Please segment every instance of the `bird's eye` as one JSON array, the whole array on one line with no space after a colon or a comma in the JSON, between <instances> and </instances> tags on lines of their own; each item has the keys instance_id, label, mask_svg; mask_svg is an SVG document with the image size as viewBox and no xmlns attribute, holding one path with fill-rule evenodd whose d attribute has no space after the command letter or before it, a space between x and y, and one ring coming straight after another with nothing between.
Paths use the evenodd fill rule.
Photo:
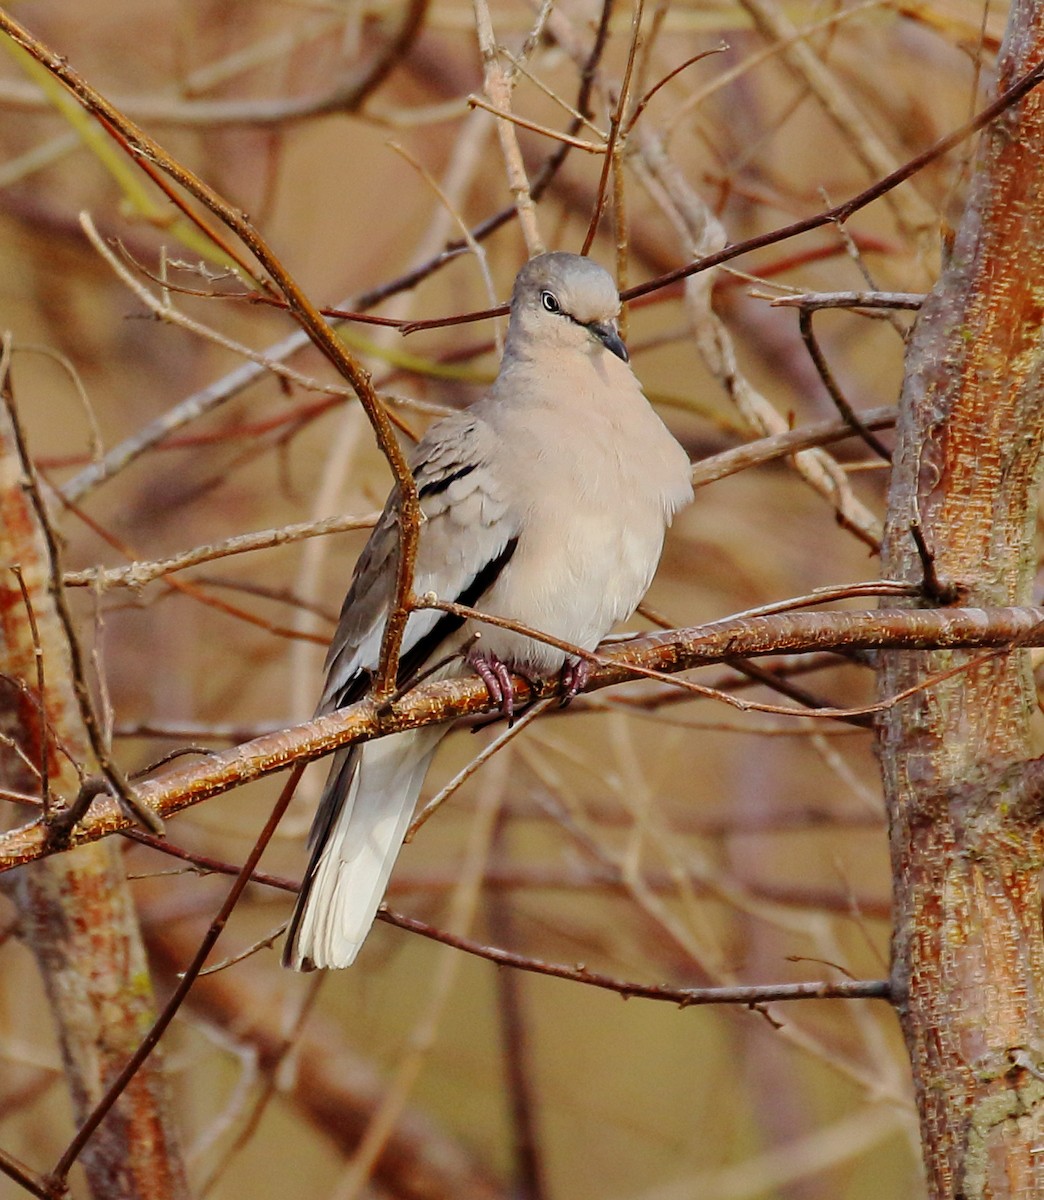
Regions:
<instances>
[{"instance_id":1,"label":"bird's eye","mask_svg":"<svg viewBox=\"0 0 1044 1200\"><path fill-rule=\"evenodd\" d=\"M540 293L540 300L542 305L545 310L551 313L557 314L561 312L561 307L559 302L552 292L545 290Z\"/></svg>"}]
</instances>

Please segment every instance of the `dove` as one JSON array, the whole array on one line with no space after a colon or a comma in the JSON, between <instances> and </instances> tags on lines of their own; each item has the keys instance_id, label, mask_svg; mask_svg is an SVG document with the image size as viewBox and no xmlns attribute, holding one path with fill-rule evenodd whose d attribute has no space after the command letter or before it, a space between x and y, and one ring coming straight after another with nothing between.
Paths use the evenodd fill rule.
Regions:
<instances>
[{"instance_id":1,"label":"dove","mask_svg":"<svg viewBox=\"0 0 1044 1200\"><path fill-rule=\"evenodd\" d=\"M414 595L433 594L539 632L584 651L593 651L615 624L631 616L652 581L673 516L693 499L689 457L646 400L618 331L619 296L611 276L590 258L554 251L531 258L515 278L502 360L490 392L466 409L433 423L410 457L422 512L413 580ZM354 961L375 919L435 750L448 729L440 725L398 733L336 751L309 837L310 858L285 943L283 964L297 970L346 967ZM411 611L402 642L397 681L403 686L435 665L437 679L478 673L499 710L510 719L514 705L513 673L533 679L561 675L564 702L583 689L589 669L587 661L522 632L431 609ZM326 682L317 711L321 715L356 702L366 694L378 666L383 628L394 602L398 548L398 492L393 490L357 564L326 659Z\"/></svg>"}]
</instances>

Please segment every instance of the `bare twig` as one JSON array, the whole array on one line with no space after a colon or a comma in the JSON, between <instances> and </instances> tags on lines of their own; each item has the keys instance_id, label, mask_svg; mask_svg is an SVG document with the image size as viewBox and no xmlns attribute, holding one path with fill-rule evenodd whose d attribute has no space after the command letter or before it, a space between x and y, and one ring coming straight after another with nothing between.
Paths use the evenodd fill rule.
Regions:
<instances>
[{"instance_id":1,"label":"bare twig","mask_svg":"<svg viewBox=\"0 0 1044 1200\"><path fill-rule=\"evenodd\" d=\"M292 797L304 768L300 764L292 772L257 839L227 895L173 993L134 1053L116 1076L63 1153L51 1174L52 1179L65 1181L70 1170L101 1123L146 1061L180 1008L219 937L240 897L250 881L252 873L275 831Z\"/></svg>"},{"instance_id":2,"label":"bare twig","mask_svg":"<svg viewBox=\"0 0 1044 1200\"><path fill-rule=\"evenodd\" d=\"M25 1191L41 1200L56 1200L55 1191L50 1180L34 1171L6 1151L0 1150L0 1172L15 1182Z\"/></svg>"},{"instance_id":3,"label":"bare twig","mask_svg":"<svg viewBox=\"0 0 1044 1200\"><path fill-rule=\"evenodd\" d=\"M140 803L122 769L112 758L109 748L105 743L86 675L84 660L62 583L61 553L40 488L34 465L28 449L16 409L9 377L6 373L0 383L0 391L10 420L15 446L20 458L26 487L47 551L50 574L49 589L57 617L64 631L70 657L72 686L79 705L81 719L98 766L121 806L145 827L156 833L163 833L162 819Z\"/></svg>"},{"instance_id":4,"label":"bare twig","mask_svg":"<svg viewBox=\"0 0 1044 1200\"><path fill-rule=\"evenodd\" d=\"M925 297L920 293L869 291L840 291L830 292L798 293L771 297L770 302L773 307L796 307L813 310L824 308L836 308L902 310L919 310Z\"/></svg>"},{"instance_id":5,"label":"bare twig","mask_svg":"<svg viewBox=\"0 0 1044 1200\"><path fill-rule=\"evenodd\" d=\"M891 999L891 990L887 980L792 983L756 986L689 988L633 983L588 970L585 966L571 966L525 957L496 947L486 946L435 928L422 921L385 909L379 915L387 922L498 964L564 979L615 992L624 997L665 1001L681 1008L719 1004L738 1005L752 1007L768 1003L818 999Z\"/></svg>"},{"instance_id":6,"label":"bare twig","mask_svg":"<svg viewBox=\"0 0 1044 1200\"><path fill-rule=\"evenodd\" d=\"M799 328L809 354L822 382L835 406L852 429L866 444L869 448L886 462L891 463L891 452L862 422L858 415L848 402L837 383L814 334L812 324L813 309L804 306L799 312Z\"/></svg>"},{"instance_id":7,"label":"bare twig","mask_svg":"<svg viewBox=\"0 0 1044 1200\"><path fill-rule=\"evenodd\" d=\"M611 117L601 174L597 190L595 206L580 253L587 254L593 244L605 205L610 172L619 172L620 160L621 136L625 109L628 104L644 9L644 0L635 0L632 13L631 32L623 80Z\"/></svg>"},{"instance_id":8,"label":"bare twig","mask_svg":"<svg viewBox=\"0 0 1044 1200\"><path fill-rule=\"evenodd\" d=\"M526 173L524 162L512 123L502 115L497 117L497 131L507 173L508 183L529 256L543 252L544 244L539 232L535 206ZM499 59L491 16L486 0L473 0L476 30L483 67L485 91L493 112L508 114L511 109L511 84Z\"/></svg>"},{"instance_id":9,"label":"bare twig","mask_svg":"<svg viewBox=\"0 0 1044 1200\"><path fill-rule=\"evenodd\" d=\"M740 0L762 37L778 45L783 61L808 88L873 179L878 179L895 171L895 158L856 105L848 96L838 79L807 40L800 39L788 15L778 6L766 0ZM917 192L889 194L889 204L909 235L914 237L935 225L938 219L935 210Z\"/></svg>"},{"instance_id":10,"label":"bare twig","mask_svg":"<svg viewBox=\"0 0 1044 1200\"><path fill-rule=\"evenodd\" d=\"M215 544L195 547L164 559L149 562L137 561L122 567L98 567L63 573L66 587L92 587L104 589L115 587L141 588L155 580L185 569L232 555L274 548L309 538L337 533L372 528L378 514L374 513L359 517L335 516L318 521L297 523L249 534L240 534Z\"/></svg>"},{"instance_id":11,"label":"bare twig","mask_svg":"<svg viewBox=\"0 0 1044 1200\"><path fill-rule=\"evenodd\" d=\"M39 717L40 739L39 761L34 767L40 782L41 798L45 821L52 818L49 772L49 748L50 729L45 707L46 685L44 656L32 601L21 566L15 562L9 568L16 578L21 592L32 639L36 670L37 693L35 700ZM21 748L16 745L16 749L21 753Z\"/></svg>"},{"instance_id":12,"label":"bare twig","mask_svg":"<svg viewBox=\"0 0 1044 1200\"><path fill-rule=\"evenodd\" d=\"M705 271L754 250L763 248L830 224L844 223L855 213L888 193L994 120L1044 81L1044 59L1022 76L976 116L886 176L849 199L831 208L762 235L728 245L695 261L624 291L621 298L628 301L661 289L671 283Z\"/></svg>"},{"instance_id":13,"label":"bare twig","mask_svg":"<svg viewBox=\"0 0 1044 1200\"><path fill-rule=\"evenodd\" d=\"M247 217L181 164L96 91L60 56L56 54L0 9L0 28L62 83L92 115L100 119L107 129L115 130L134 158L155 164L233 231L270 276L288 301L291 311L313 342L352 385L372 425L381 451L388 461L398 484L399 521L398 526L399 541L395 601L385 627L375 687L380 696L394 691L399 649L408 616L406 600L410 592L419 521L419 506L416 486L387 414L373 390L369 376L329 326Z\"/></svg>"},{"instance_id":14,"label":"bare twig","mask_svg":"<svg viewBox=\"0 0 1044 1200\"><path fill-rule=\"evenodd\" d=\"M694 465L692 476L694 487L701 487L754 466L771 462L808 448L827 445L854 435L849 422L820 422L755 440L746 444L704 459ZM892 406L865 411L860 418L865 427L872 430L893 428L898 412Z\"/></svg>"}]
</instances>

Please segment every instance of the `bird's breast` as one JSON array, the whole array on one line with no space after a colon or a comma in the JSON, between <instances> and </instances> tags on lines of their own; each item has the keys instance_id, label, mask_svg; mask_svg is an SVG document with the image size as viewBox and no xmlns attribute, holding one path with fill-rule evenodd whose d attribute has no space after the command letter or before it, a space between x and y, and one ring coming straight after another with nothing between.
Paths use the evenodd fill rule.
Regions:
<instances>
[{"instance_id":1,"label":"bird's breast","mask_svg":"<svg viewBox=\"0 0 1044 1200\"><path fill-rule=\"evenodd\" d=\"M580 455L565 478L548 471L528 506L516 552L496 583L478 605L484 611L513 620L583 649L594 649L616 622L629 617L649 586L659 559L669 512L660 490L620 469L593 471ZM562 650L489 626L481 630L485 649L522 668L547 674L560 668L567 656Z\"/></svg>"}]
</instances>

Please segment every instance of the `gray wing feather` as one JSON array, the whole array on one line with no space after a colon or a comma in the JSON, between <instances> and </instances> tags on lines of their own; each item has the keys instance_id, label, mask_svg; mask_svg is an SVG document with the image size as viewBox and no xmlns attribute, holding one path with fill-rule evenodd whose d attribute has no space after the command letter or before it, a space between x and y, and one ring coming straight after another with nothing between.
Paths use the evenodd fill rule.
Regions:
<instances>
[{"instance_id":1,"label":"gray wing feather","mask_svg":"<svg viewBox=\"0 0 1044 1200\"><path fill-rule=\"evenodd\" d=\"M424 519L420 528L413 589L418 596L433 591L442 599L456 600L489 563L494 562L519 533L522 514L513 510L493 470L495 433L484 421L467 412L436 422L414 450L411 461ZM328 712L361 694L378 663L384 624L394 599L398 544L398 488L392 493L358 561L327 656L327 679L318 712ZM435 628L442 614L435 610L422 610L410 615L402 645L404 655Z\"/></svg>"}]
</instances>

